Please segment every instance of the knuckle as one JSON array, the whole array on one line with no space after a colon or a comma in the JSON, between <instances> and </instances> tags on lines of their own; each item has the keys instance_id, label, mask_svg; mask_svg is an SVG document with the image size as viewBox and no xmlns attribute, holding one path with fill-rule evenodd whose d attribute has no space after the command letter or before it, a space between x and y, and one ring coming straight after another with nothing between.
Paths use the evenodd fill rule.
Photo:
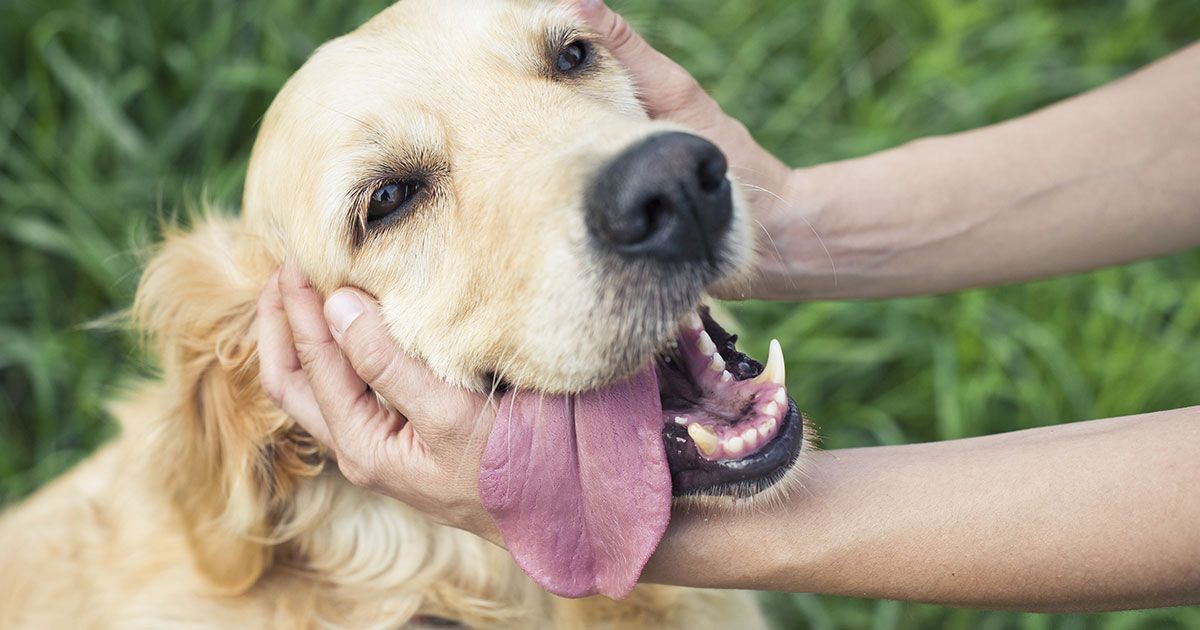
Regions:
<instances>
[{"instance_id":1,"label":"knuckle","mask_svg":"<svg viewBox=\"0 0 1200 630\"><path fill-rule=\"evenodd\" d=\"M359 426L386 427L393 427L404 418L395 409L390 402L379 399L378 394L372 393L370 396L370 402L364 404L369 404L371 408L366 414Z\"/></svg>"},{"instance_id":2,"label":"knuckle","mask_svg":"<svg viewBox=\"0 0 1200 630\"><path fill-rule=\"evenodd\" d=\"M709 96L700 83L691 74L682 71L674 75L673 79L677 93L688 100L694 102L702 99L707 100Z\"/></svg>"},{"instance_id":3,"label":"knuckle","mask_svg":"<svg viewBox=\"0 0 1200 630\"><path fill-rule=\"evenodd\" d=\"M690 86L681 83L677 86L664 86L664 92L666 105L657 117L667 119L689 127L698 132L703 132L719 124L720 120L724 118L719 109L712 105L706 92L697 84Z\"/></svg>"},{"instance_id":4,"label":"knuckle","mask_svg":"<svg viewBox=\"0 0 1200 630\"><path fill-rule=\"evenodd\" d=\"M359 487L368 488L372 488L375 482L374 475L365 467L356 461L339 456L338 461L338 467L343 477L352 484Z\"/></svg>"},{"instance_id":5,"label":"knuckle","mask_svg":"<svg viewBox=\"0 0 1200 630\"><path fill-rule=\"evenodd\" d=\"M281 406L284 396L284 389L281 378L271 370L264 367L260 368L259 379L260 386L271 402L277 406Z\"/></svg>"},{"instance_id":6,"label":"knuckle","mask_svg":"<svg viewBox=\"0 0 1200 630\"><path fill-rule=\"evenodd\" d=\"M452 443L457 434L456 430L449 422L445 422L446 418L428 418L421 428L421 433L423 433L427 443L429 443L440 446L442 449L449 448L452 450L458 450Z\"/></svg>"},{"instance_id":7,"label":"knuckle","mask_svg":"<svg viewBox=\"0 0 1200 630\"><path fill-rule=\"evenodd\" d=\"M386 344L376 341L365 345L360 351L355 362L355 367L361 378L368 383L376 383L388 380L394 376L396 371L395 353Z\"/></svg>"},{"instance_id":8,"label":"knuckle","mask_svg":"<svg viewBox=\"0 0 1200 630\"><path fill-rule=\"evenodd\" d=\"M663 94L674 104L679 108L695 107L702 103L703 99L707 99L707 94L697 80L688 73L681 71L671 73L665 78L662 87Z\"/></svg>"},{"instance_id":9,"label":"knuckle","mask_svg":"<svg viewBox=\"0 0 1200 630\"><path fill-rule=\"evenodd\" d=\"M295 345L298 361L307 368L317 364L320 360L326 348L325 344L297 340Z\"/></svg>"},{"instance_id":10,"label":"knuckle","mask_svg":"<svg viewBox=\"0 0 1200 630\"><path fill-rule=\"evenodd\" d=\"M638 35L625 19L619 16L615 16L605 38L611 50L623 50L636 44L639 39Z\"/></svg>"}]
</instances>

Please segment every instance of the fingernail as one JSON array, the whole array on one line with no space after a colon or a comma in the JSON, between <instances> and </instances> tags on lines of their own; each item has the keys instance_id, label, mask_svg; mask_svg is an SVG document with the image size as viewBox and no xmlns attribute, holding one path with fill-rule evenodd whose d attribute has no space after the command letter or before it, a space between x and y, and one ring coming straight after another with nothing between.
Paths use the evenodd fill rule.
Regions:
<instances>
[{"instance_id":1,"label":"fingernail","mask_svg":"<svg viewBox=\"0 0 1200 630\"><path fill-rule=\"evenodd\" d=\"M344 333L363 312L364 307L360 298L351 291L337 291L327 301L325 305L326 318L334 329L339 335Z\"/></svg>"}]
</instances>

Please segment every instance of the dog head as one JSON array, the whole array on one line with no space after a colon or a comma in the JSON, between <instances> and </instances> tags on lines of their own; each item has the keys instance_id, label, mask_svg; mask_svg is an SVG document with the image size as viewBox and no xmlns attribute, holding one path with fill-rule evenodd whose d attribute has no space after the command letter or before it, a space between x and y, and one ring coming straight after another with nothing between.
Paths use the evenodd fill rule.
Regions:
<instances>
[{"instance_id":1,"label":"dog head","mask_svg":"<svg viewBox=\"0 0 1200 630\"><path fill-rule=\"evenodd\" d=\"M761 376L762 367L735 350L730 337L710 320L693 316L707 286L744 281L753 249L747 212L719 149L674 125L648 120L623 69L568 10L548 3L406 0L387 10L357 31L323 46L284 88L263 122L249 172L244 212L253 231L271 238L279 255L294 255L319 289L353 284L377 296L392 334L449 382L488 391L498 386L556 395L591 391L630 376L660 356L660 377L675 434L668 438L701 473L678 480L681 492L723 493L725 482L752 481L736 490L745 495L768 485L742 467L726 475L709 461L734 458L781 432L753 432L776 418L776 429L788 421L789 402L767 381L706 409L723 378L735 383ZM800 442L792 439L784 451L752 468L757 472L783 470ZM695 368L719 362L729 369L708 374ZM690 452L697 438L704 457Z\"/></svg>"},{"instance_id":2,"label":"dog head","mask_svg":"<svg viewBox=\"0 0 1200 630\"><path fill-rule=\"evenodd\" d=\"M223 222L172 240L148 271L140 298L146 324L158 335L169 377L195 386L183 398L194 403L215 396L253 397L246 387L214 391L208 380L244 382L254 359L248 334L255 293L278 262L291 256L321 291L352 284L378 297L390 333L449 383L484 391L524 391L563 397L604 390L642 373L655 383L653 450L666 451L671 495L750 496L777 482L795 462L803 440L802 420L783 389L782 360L776 347L766 367L736 350L735 341L699 305L708 286L746 281L753 250L748 211L717 147L675 125L648 120L624 71L574 15L560 6L511 0L403 0L354 32L321 47L283 89L264 119L248 171L242 223L233 231ZM265 409L248 428L235 403L191 410L205 430L248 445L246 457L281 457L280 436L295 435L288 421ZM299 467L300 455L257 474L268 479ZM226 458L240 450L218 442L213 449ZM271 480L262 493L287 486Z\"/></svg>"},{"instance_id":3,"label":"dog head","mask_svg":"<svg viewBox=\"0 0 1200 630\"><path fill-rule=\"evenodd\" d=\"M577 392L604 385L639 368L670 339L684 314L694 309L707 284L743 272L751 246L743 209L725 175L725 157L707 141L646 118L622 69L567 10L531 3L410 0L397 4L354 33L323 46L287 85L265 118L248 177L245 211L255 230L281 239L280 250L294 254L319 288L356 285L378 297L394 335L450 382L475 388L491 386L494 375L509 385L553 393Z\"/></svg>"}]
</instances>

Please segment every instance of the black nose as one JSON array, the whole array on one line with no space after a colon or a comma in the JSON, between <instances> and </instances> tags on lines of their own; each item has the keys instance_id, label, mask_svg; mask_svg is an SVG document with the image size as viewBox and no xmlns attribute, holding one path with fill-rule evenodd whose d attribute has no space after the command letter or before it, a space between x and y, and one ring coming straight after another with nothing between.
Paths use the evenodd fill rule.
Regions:
<instances>
[{"instance_id":1,"label":"black nose","mask_svg":"<svg viewBox=\"0 0 1200 630\"><path fill-rule=\"evenodd\" d=\"M610 162L593 181L586 197L587 227L602 247L626 256L645 257L674 262L713 260L729 227L732 214L732 196L725 157L715 145L697 136L684 133L669 133L653 136L626 150Z\"/></svg>"}]
</instances>

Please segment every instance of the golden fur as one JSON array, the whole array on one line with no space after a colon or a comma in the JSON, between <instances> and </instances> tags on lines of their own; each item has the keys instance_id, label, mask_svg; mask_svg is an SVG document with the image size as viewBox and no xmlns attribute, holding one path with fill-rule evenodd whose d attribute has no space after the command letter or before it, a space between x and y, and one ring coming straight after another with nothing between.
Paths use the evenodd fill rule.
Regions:
<instances>
[{"instance_id":1,"label":"golden fur","mask_svg":"<svg viewBox=\"0 0 1200 630\"><path fill-rule=\"evenodd\" d=\"M285 256L294 256L321 290L352 283L378 296L392 333L451 383L483 390L493 373L518 386L565 393L592 387L629 372L668 338L681 314L650 304L636 319L580 250L584 229L580 204L588 173L629 144L667 127L644 119L627 78L600 51L593 73L563 84L544 75L545 39L577 28L571 15L551 5L501 0L404 0L355 32L322 47L285 87L263 122L247 179L242 218L207 215L189 229L170 232L144 273L133 314L161 364L162 379L140 386L114 407L121 436L0 520L0 628L327 627L395 628L429 614L476 627L757 627L763 624L751 595L642 585L621 603L599 598L571 601L547 595L522 574L506 552L464 532L435 524L407 506L348 484L306 434L270 403L259 386L253 315L260 289ZM429 193L404 223L368 233L359 219L362 199L352 194L364 174L382 169L417 169L433 178ZM750 239L739 215L734 241L743 259Z\"/></svg>"}]
</instances>

